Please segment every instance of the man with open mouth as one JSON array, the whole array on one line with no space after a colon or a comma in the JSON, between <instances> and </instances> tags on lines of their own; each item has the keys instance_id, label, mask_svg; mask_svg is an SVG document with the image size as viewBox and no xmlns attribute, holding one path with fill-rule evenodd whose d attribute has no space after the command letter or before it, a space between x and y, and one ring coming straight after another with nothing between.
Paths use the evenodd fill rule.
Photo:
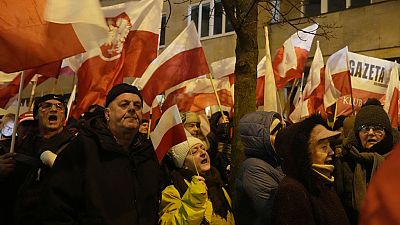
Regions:
<instances>
[{"instance_id":1,"label":"man with open mouth","mask_svg":"<svg viewBox=\"0 0 400 225\"><path fill-rule=\"evenodd\" d=\"M72 140L75 136L69 132L64 126L67 113L67 107L64 99L62 95L47 94L35 100L33 111L33 116L34 120L32 126L36 126L27 135L18 135L18 143L16 146L16 152L14 157L17 162L16 168L9 183L14 186L13 190L18 191L15 201L15 224L35 224L37 221L41 205L40 195L45 194L45 185L50 176L50 171L57 156Z\"/></svg>"}]
</instances>

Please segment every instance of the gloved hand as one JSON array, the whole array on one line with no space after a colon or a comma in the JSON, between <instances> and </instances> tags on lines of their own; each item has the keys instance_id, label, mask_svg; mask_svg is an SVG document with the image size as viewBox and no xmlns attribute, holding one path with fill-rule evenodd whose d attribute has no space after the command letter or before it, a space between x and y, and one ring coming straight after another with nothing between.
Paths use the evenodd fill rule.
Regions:
<instances>
[{"instance_id":1,"label":"gloved hand","mask_svg":"<svg viewBox=\"0 0 400 225\"><path fill-rule=\"evenodd\" d=\"M218 142L227 143L229 143L231 141L230 132L230 123L222 123L217 125L216 134L216 135Z\"/></svg>"}]
</instances>

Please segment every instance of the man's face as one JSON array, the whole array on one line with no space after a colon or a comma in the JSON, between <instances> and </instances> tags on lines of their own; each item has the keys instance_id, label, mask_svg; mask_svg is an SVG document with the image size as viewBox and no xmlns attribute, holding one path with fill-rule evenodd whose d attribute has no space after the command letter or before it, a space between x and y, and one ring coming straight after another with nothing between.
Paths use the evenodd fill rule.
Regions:
<instances>
[{"instance_id":1,"label":"man's face","mask_svg":"<svg viewBox=\"0 0 400 225\"><path fill-rule=\"evenodd\" d=\"M131 93L123 93L113 100L105 110L105 115L108 122L109 127L111 131L121 131L127 130L125 131L139 130L140 122L142 118L142 105L140 97L138 95Z\"/></svg>"},{"instance_id":2,"label":"man's face","mask_svg":"<svg viewBox=\"0 0 400 225\"><path fill-rule=\"evenodd\" d=\"M184 124L185 129L193 136L195 137L199 135L200 133L200 123L192 122L190 123L188 123Z\"/></svg>"},{"instance_id":3,"label":"man's face","mask_svg":"<svg viewBox=\"0 0 400 225\"><path fill-rule=\"evenodd\" d=\"M62 129L65 119L65 111L66 109L64 104L57 100L53 99L40 103L39 106L37 118L39 122L39 127L44 130L49 131L57 131Z\"/></svg>"},{"instance_id":4,"label":"man's face","mask_svg":"<svg viewBox=\"0 0 400 225\"><path fill-rule=\"evenodd\" d=\"M359 136L361 144L362 145L364 149L369 149L374 145L383 140L385 136L385 131L383 127L381 126L366 126L364 125L359 128Z\"/></svg>"},{"instance_id":5,"label":"man's face","mask_svg":"<svg viewBox=\"0 0 400 225\"><path fill-rule=\"evenodd\" d=\"M311 146L311 155L312 163L315 164L320 164L324 165L327 164L331 164L333 159L332 156L334 155L334 151L331 149L329 140L328 139L325 139L318 141L316 144Z\"/></svg>"},{"instance_id":6,"label":"man's face","mask_svg":"<svg viewBox=\"0 0 400 225\"><path fill-rule=\"evenodd\" d=\"M147 134L148 130L148 122L144 122L140 124L139 131L140 133Z\"/></svg>"}]
</instances>

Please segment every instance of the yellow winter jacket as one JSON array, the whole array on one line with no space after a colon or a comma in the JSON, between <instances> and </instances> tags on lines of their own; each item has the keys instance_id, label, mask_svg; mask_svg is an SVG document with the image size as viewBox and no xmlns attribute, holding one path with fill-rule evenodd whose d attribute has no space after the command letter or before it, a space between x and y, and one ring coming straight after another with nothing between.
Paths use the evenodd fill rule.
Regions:
<instances>
[{"instance_id":1,"label":"yellow winter jacket","mask_svg":"<svg viewBox=\"0 0 400 225\"><path fill-rule=\"evenodd\" d=\"M211 225L234 225L234 218L232 212L229 211L226 220L213 212L213 207L211 202L208 198L206 186L195 178L193 178L191 184L186 180L184 181L188 184L188 188L182 198L181 198L177 189L172 185L165 188L162 193L162 198L160 206L160 225L200 225L204 218ZM231 200L225 189L222 189L228 201L229 205L231 205Z\"/></svg>"}]
</instances>

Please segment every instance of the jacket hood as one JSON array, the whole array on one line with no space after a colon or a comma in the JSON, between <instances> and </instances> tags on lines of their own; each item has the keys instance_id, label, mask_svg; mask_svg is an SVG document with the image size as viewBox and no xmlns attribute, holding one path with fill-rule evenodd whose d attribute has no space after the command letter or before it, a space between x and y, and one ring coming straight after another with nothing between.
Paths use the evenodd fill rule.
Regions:
<instances>
[{"instance_id":1,"label":"jacket hood","mask_svg":"<svg viewBox=\"0 0 400 225\"><path fill-rule=\"evenodd\" d=\"M279 164L280 160L271 145L270 138L270 127L274 119L278 119L281 120L281 116L277 113L273 112L258 111L249 113L242 117L239 122L239 131L242 143L244 147L244 153L247 158L253 157L261 159L274 166L276 166Z\"/></svg>"},{"instance_id":2,"label":"jacket hood","mask_svg":"<svg viewBox=\"0 0 400 225\"><path fill-rule=\"evenodd\" d=\"M320 124L324 126L330 130L323 119L320 116L314 115L298 123L293 124L287 127L282 129L278 134L276 138L276 148L278 155L283 158L282 169L285 174L294 178L304 185L309 191L316 190L312 179L314 173L311 167L312 163L309 149L309 145L310 135L312 130L316 125Z\"/></svg>"}]
</instances>

